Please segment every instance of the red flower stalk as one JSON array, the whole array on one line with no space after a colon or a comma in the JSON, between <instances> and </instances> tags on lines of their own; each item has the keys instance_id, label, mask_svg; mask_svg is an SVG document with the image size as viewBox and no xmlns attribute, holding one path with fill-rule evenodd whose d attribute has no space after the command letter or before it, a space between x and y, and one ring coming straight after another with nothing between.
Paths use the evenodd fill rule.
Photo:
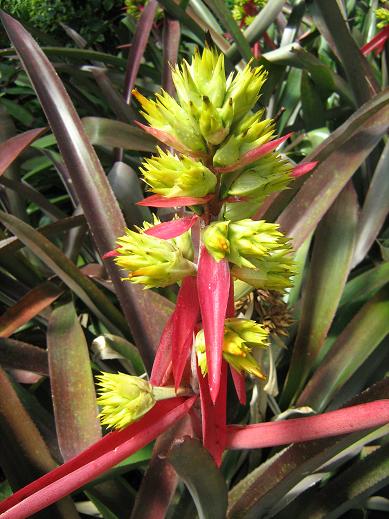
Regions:
<instances>
[{"instance_id":1,"label":"red flower stalk","mask_svg":"<svg viewBox=\"0 0 389 519\"><path fill-rule=\"evenodd\" d=\"M383 425L389 422L389 400L380 400L368 403L352 406L329 412L320 415L274 422L255 424L246 426L232 425L227 427L226 449L246 449L272 447L276 446L328 437L336 436Z\"/></svg>"}]
</instances>

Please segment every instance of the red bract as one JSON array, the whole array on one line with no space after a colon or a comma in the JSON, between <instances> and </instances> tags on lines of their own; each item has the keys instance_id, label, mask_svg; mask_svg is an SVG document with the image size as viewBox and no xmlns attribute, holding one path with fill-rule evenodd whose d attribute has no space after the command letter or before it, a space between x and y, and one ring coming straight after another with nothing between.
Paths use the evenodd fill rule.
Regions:
<instances>
[{"instance_id":1,"label":"red bract","mask_svg":"<svg viewBox=\"0 0 389 519\"><path fill-rule=\"evenodd\" d=\"M368 55L370 52L375 51L376 55L380 54L384 49L386 41L389 39L389 25L381 30L377 35L373 37L370 41L360 48L360 50L364 56Z\"/></svg>"},{"instance_id":2,"label":"red bract","mask_svg":"<svg viewBox=\"0 0 389 519\"><path fill-rule=\"evenodd\" d=\"M157 402L153 409L139 421L120 431L112 432L77 456L18 491L0 504L0 511L3 519L21 519L29 516L57 501L84 485L146 445L154 439L186 414L195 402L196 396L188 399L176 398Z\"/></svg>"},{"instance_id":3,"label":"red bract","mask_svg":"<svg viewBox=\"0 0 389 519\"><path fill-rule=\"evenodd\" d=\"M200 389L201 410L202 418L202 426L203 444L208 450L214 459L217 465L220 466L224 449L226 444L226 408L227 386L227 366L224 360L221 365L220 378L220 390L214 403L211 398L208 376L203 377L198 366L197 371Z\"/></svg>"},{"instance_id":4,"label":"red bract","mask_svg":"<svg viewBox=\"0 0 389 519\"><path fill-rule=\"evenodd\" d=\"M157 386L161 386L165 385L166 379L171 371L172 355L172 336L174 313L173 313L166 324L163 331L154 361L150 378L150 384Z\"/></svg>"},{"instance_id":5,"label":"red bract","mask_svg":"<svg viewBox=\"0 0 389 519\"><path fill-rule=\"evenodd\" d=\"M172 359L174 359L172 366L176 390L179 387L186 364L190 355L193 342L193 333L200 316L200 310L197 292L196 279L193 277L186 277L183 281L178 294L173 320L172 337Z\"/></svg>"},{"instance_id":6,"label":"red bract","mask_svg":"<svg viewBox=\"0 0 389 519\"><path fill-rule=\"evenodd\" d=\"M293 171L292 172L292 177L297 178L304 175L308 173L314 169L318 163L318 161L314 161L312 162L308 162L300 164L294 167Z\"/></svg>"},{"instance_id":7,"label":"red bract","mask_svg":"<svg viewBox=\"0 0 389 519\"><path fill-rule=\"evenodd\" d=\"M212 199L214 195L212 194L202 197L197 198L195 197L176 197L168 198L161 195L155 194L157 195L152 195L143 200L141 200L135 204L140 206L155 207L165 207L169 208L176 207L180 207L206 204L208 202Z\"/></svg>"},{"instance_id":8,"label":"red bract","mask_svg":"<svg viewBox=\"0 0 389 519\"><path fill-rule=\"evenodd\" d=\"M112 257L116 257L120 255L117 249L112 249L114 250L109 251L102 256L103 259L108 259Z\"/></svg>"},{"instance_id":9,"label":"red bract","mask_svg":"<svg viewBox=\"0 0 389 519\"><path fill-rule=\"evenodd\" d=\"M277 422L263 423L244 426L234 425L228 426L227 432L226 447L232 449L246 449L272 447L280 445L317 439L327 437L336 436L382 425L389 422L389 400L381 400L363 404L357 405L325 413L320 415L286 420Z\"/></svg>"},{"instance_id":10,"label":"red bract","mask_svg":"<svg viewBox=\"0 0 389 519\"><path fill-rule=\"evenodd\" d=\"M222 167L218 167L214 168L215 172L220 174L227 173L234 171L252 163L274 150L281 144L289 138L293 133L288 133L287 135L271 141L247 152L248 153L243 154L239 160L233 164L229 166Z\"/></svg>"},{"instance_id":11,"label":"red bract","mask_svg":"<svg viewBox=\"0 0 389 519\"><path fill-rule=\"evenodd\" d=\"M198 215L192 215L194 216L189 216L178 219L172 220L168 222L164 222L156 225L146 230L145 233L152 236L163 239L171 239L176 237L182 234L187 231L195 224L198 219Z\"/></svg>"},{"instance_id":12,"label":"red bract","mask_svg":"<svg viewBox=\"0 0 389 519\"><path fill-rule=\"evenodd\" d=\"M220 387L220 379L222 359L222 353L224 334L224 325L230 289L230 273L228 261L224 259L220 261L216 261L208 252L204 245L202 246L198 265L197 286L203 327L206 346L206 353L209 384L212 401L215 403Z\"/></svg>"}]
</instances>

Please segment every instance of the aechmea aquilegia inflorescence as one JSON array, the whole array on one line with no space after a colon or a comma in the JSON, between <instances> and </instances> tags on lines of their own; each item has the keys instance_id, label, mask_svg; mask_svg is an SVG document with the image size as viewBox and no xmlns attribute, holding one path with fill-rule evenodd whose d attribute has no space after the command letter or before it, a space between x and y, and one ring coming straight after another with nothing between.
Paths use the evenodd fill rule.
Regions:
<instances>
[{"instance_id":1,"label":"aechmea aquilegia inflorescence","mask_svg":"<svg viewBox=\"0 0 389 519\"><path fill-rule=\"evenodd\" d=\"M285 189L294 176L293 165L275 150L287 137L276 139L274 122L264 117L264 109L254 111L268 73L261 67L252 67L250 63L240 72L226 76L223 55L206 47L202 53L196 52L190 65L186 60L172 72L178 100L163 91L153 100L147 99L137 91L133 92L142 107L142 113L149 125L139 124L144 130L175 151L165 151L158 146L156 155L144 160L140 169L145 183L153 194L139 204L154 207L186 207L185 213L169 222L161 223L155 216L153 225L147 223L117 239L117 248L106 255L128 273L124 281L142 284L147 288L180 284L176 308L165 329L150 380L150 386L200 389L203 418L203 441L219 464L224 447L227 370L229 364L240 400L245 401L244 373L265 379L264 372L253 353L257 349L269 346L268 331L260 323L234 317L233 279L239 279L259 289L283 292L291 286L295 268L290 243L275 224L251 219L261 203L269 194ZM129 399L115 393L114 375L100 378L102 417L109 426L119 428L144 415L158 399L147 385L143 399L140 394L144 385L128 380L135 397ZM211 424L218 428L217 440L209 441ZM119 374L118 385L122 388L124 374Z\"/></svg>"}]
</instances>

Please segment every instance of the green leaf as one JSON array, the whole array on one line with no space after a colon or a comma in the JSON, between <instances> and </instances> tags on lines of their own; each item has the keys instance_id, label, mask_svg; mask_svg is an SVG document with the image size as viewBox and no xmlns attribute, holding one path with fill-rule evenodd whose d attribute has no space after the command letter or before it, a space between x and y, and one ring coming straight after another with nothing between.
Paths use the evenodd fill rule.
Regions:
<instances>
[{"instance_id":1,"label":"green leaf","mask_svg":"<svg viewBox=\"0 0 389 519\"><path fill-rule=\"evenodd\" d=\"M389 89L379 94L357 111L310 155L305 160L318 160L319 164L312 175L305 182L300 190L292 201L279 217L279 222L284 232L293 238L294 245L297 249L315 228L320 220L332 204L349 179L368 156L386 132L389 125Z\"/></svg>"},{"instance_id":2,"label":"green leaf","mask_svg":"<svg viewBox=\"0 0 389 519\"><path fill-rule=\"evenodd\" d=\"M120 121L97 117L85 117L82 121L86 134L93 145L106 146L112 148L122 148L128 150L144 151L151 152L155 151L156 142L154 138L148 135L140 129L124 123Z\"/></svg>"},{"instance_id":3,"label":"green leaf","mask_svg":"<svg viewBox=\"0 0 389 519\"><path fill-rule=\"evenodd\" d=\"M178 474L183 480L194 500L200 519L224 519L227 507L227 490L226 485L222 476L208 452L203 448L198 440L191 438L186 438L180 441L177 441L168 454L168 460L173 466Z\"/></svg>"},{"instance_id":4,"label":"green leaf","mask_svg":"<svg viewBox=\"0 0 389 519\"><path fill-rule=\"evenodd\" d=\"M389 196L389 183L387 177L389 166L389 140L385 146L378 163L369 187L361 212L358 228L358 235L353 262L354 266L362 261L377 237L378 234L384 223L389 210L388 202Z\"/></svg>"},{"instance_id":5,"label":"green leaf","mask_svg":"<svg viewBox=\"0 0 389 519\"><path fill-rule=\"evenodd\" d=\"M302 300L301 316L286 383L284 387L281 407L285 407L295 393L303 388L307 377L310 371L315 364L318 356L336 312L349 272L354 248L358 215L358 205L355 191L352 185L348 184L340 194L335 202L318 226L315 236L311 262Z\"/></svg>"},{"instance_id":6,"label":"green leaf","mask_svg":"<svg viewBox=\"0 0 389 519\"><path fill-rule=\"evenodd\" d=\"M339 336L332 346L330 351L315 372L297 402L297 406L308 405L317 411L322 411L338 391L376 348L389 332L389 288L384 287L376 294L374 298L363 306Z\"/></svg>"},{"instance_id":7,"label":"green leaf","mask_svg":"<svg viewBox=\"0 0 389 519\"><path fill-rule=\"evenodd\" d=\"M309 494L306 499L297 500L293 505L285 510L285 517L293 517L295 511L303 509L306 516L312 519L335 519L344 515L349 510L362 507L365 503L367 498L383 489L389 482L389 444L386 444L358 462L352 464L349 468L333 479L319 491Z\"/></svg>"},{"instance_id":8,"label":"green leaf","mask_svg":"<svg viewBox=\"0 0 389 519\"><path fill-rule=\"evenodd\" d=\"M98 412L87 344L72 301L62 303L53 310L49 322L47 333L47 346L51 387L57 435L61 453L65 462L75 456L101 438L101 430L97 416Z\"/></svg>"}]
</instances>

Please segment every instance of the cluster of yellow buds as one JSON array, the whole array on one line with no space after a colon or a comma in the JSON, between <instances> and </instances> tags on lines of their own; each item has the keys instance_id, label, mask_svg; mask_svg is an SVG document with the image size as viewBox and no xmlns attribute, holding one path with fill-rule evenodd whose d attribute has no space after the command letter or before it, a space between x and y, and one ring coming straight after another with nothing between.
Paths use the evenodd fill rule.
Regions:
<instances>
[{"instance_id":1,"label":"cluster of yellow buds","mask_svg":"<svg viewBox=\"0 0 389 519\"><path fill-rule=\"evenodd\" d=\"M291 278L295 273L294 265L291 254L291 247L287 238L278 230L279 226L275 224L247 219L237 221L222 221L214 222L205 228L203 235L204 244L208 251L217 261L226 258L233 264L232 272L237 278L250 283L253 287L265 289L282 291L291 285Z\"/></svg>"},{"instance_id":2,"label":"cluster of yellow buds","mask_svg":"<svg viewBox=\"0 0 389 519\"><path fill-rule=\"evenodd\" d=\"M134 95L142 107L144 116L150 127L138 123L147 132L174 149L174 153L157 148L157 154L145 160L140 169L145 182L154 194L140 203L157 207L188 207L193 215L162 224L155 218L153 224L145 223L143 227L130 230L117 240L117 248L111 253L117 265L128 272L127 281L143 284L146 288L163 287L183 280L189 276L198 276L197 282L189 286L207 286L206 276L211 274L195 264L205 255L199 250L207 250L213 265L227 265L232 276L260 289L282 292L290 286L295 270L290 243L275 224L251 219L265 197L286 187L292 176L293 166L276 151L277 145L288 137L274 140L274 121L264 118L264 109L254 110L267 74L262 67L252 67L251 62L240 72L226 76L224 56L206 47L201 54L196 51L190 65L187 61L171 70L178 100L163 91L151 101L135 90ZM224 321L223 358L236 370L264 378L263 373L253 354L253 348L268 346L268 333L261 325L249 320L230 318L225 320L225 313L219 316L218 349L221 345ZM131 382L129 389L122 389L122 380L106 375L100 380L104 391L98 402L103 405L102 417L108 426L122 426L127 422L120 410L126 400L131 401L131 422L155 404L155 392L146 381ZM209 326L205 323L200 291L191 295L199 300L204 330L197 333L194 346L202 373L206 374L208 360L210 380L214 375L215 364L210 361ZM191 228L197 222L196 239L192 241ZM188 334L196 333L194 327ZM229 283L223 289L229 291Z\"/></svg>"},{"instance_id":3,"label":"cluster of yellow buds","mask_svg":"<svg viewBox=\"0 0 389 519\"><path fill-rule=\"evenodd\" d=\"M147 288L168 286L196 273L196 265L192 262L193 256L193 248L189 231L174 239L164 240L145 233L149 229L153 227L145 221L143 229L136 227L137 232L127 229L126 234L117 240L116 256L114 260L117 265L128 272L128 277L124 278L134 283L142 284ZM156 218L153 223L159 224Z\"/></svg>"},{"instance_id":4,"label":"cluster of yellow buds","mask_svg":"<svg viewBox=\"0 0 389 519\"><path fill-rule=\"evenodd\" d=\"M252 320L235 318L230 318L225 320L224 330L223 351L223 357L237 372L246 372L265 380L265 376L252 353L253 347L266 348L268 345L268 332L259 324ZM197 333L195 340L195 348L199 366L204 376L207 372L206 345L203 329Z\"/></svg>"}]
</instances>

